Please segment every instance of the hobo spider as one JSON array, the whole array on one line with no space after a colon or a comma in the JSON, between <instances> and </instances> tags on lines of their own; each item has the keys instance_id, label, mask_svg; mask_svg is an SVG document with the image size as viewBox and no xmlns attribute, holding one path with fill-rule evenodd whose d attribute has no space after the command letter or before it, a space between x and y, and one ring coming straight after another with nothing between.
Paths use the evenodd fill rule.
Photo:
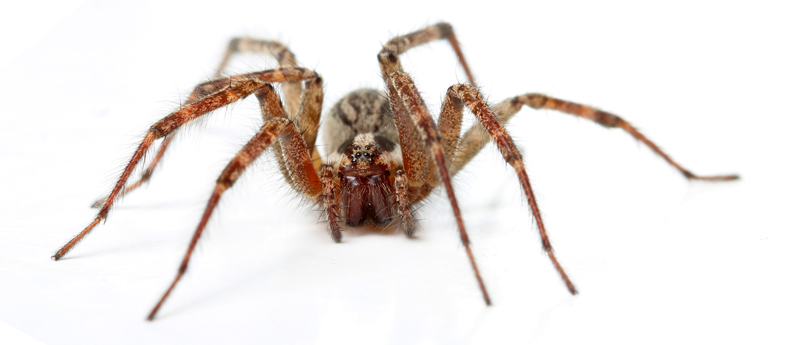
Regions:
<instances>
[{"instance_id":1,"label":"hobo spider","mask_svg":"<svg viewBox=\"0 0 795 345\"><path fill-rule=\"evenodd\" d=\"M387 93L372 89L360 89L347 94L331 108L324 126L325 147L330 150L323 161L315 144L323 100L322 77L314 71L298 66L294 55L287 47L276 41L239 38L232 40L218 70L217 78L197 85L180 108L151 126L108 196L94 204L100 209L94 220L82 231L53 255L54 260L60 260L104 218L116 199L148 181L179 128L215 110L253 94L258 99L264 120L262 127L228 164L219 177L175 278L148 316L151 321L188 268L190 258L220 197L261 154L270 148L287 183L297 192L323 209L334 241L341 242L343 223L351 228L364 225L378 229L395 226L410 237L415 229L412 207L425 198L437 187L442 185L452 208L463 245L486 304L491 302L475 261L451 180L488 142L493 141L508 164L513 167L537 225L543 248L571 294L578 292L554 254L519 151L503 126L525 105L535 109L550 109L591 120L605 127L622 129L644 144L691 180L727 181L737 179L737 175L697 176L680 166L627 122L615 115L587 106L533 93L513 97L491 107L479 92L450 25L439 23L409 34L393 38L387 42L377 56ZM410 76L402 70L399 55L417 46L445 38L455 51L470 83L453 85L448 89L437 122L426 106ZM271 55L279 61L279 68L227 77L220 77L231 57L238 52L253 52ZM132 172L155 141L162 139L159 150L138 181L125 188ZM461 136L462 120L465 106L476 118L478 122ZM283 105L273 83L280 83L284 97Z\"/></svg>"}]
</instances>

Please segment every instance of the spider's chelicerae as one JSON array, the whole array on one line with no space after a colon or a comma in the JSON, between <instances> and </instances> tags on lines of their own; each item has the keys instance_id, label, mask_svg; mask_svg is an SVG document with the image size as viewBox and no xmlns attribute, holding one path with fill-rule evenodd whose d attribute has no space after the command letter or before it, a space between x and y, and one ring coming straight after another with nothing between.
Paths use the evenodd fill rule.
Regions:
<instances>
[{"instance_id":1,"label":"spider's chelicerae","mask_svg":"<svg viewBox=\"0 0 795 345\"><path fill-rule=\"evenodd\" d=\"M62 258L102 220L106 218L115 200L148 180L177 131L185 125L217 109L254 94L259 101L265 124L235 156L220 175L174 280L148 316L152 320L186 270L193 251L220 197L264 151L271 149L286 181L293 189L323 209L334 241L341 242L343 226L396 227L410 237L415 229L411 207L426 198L437 186L443 186L452 208L463 244L486 304L490 306L490 299L479 273L452 185L451 180L488 142L493 141L507 162L515 171L538 228L543 247L570 292L576 294L577 290L555 257L519 151L503 126L525 105L535 109L550 109L591 120L605 127L622 129L646 145L689 179L722 181L738 179L737 175L697 176L680 166L627 122L615 115L590 107L534 93L519 95L490 107L479 92L450 25L441 23L387 41L377 56L386 90L360 89L347 94L332 107L324 123L325 147L330 150L322 160L315 144L323 100L322 77L314 71L298 66L294 55L287 47L277 41L240 38L232 40L218 70L217 78L197 85L180 108L151 126L110 193L94 205L100 209L94 220L82 231L53 255L54 261ZM434 118L419 94L412 79L401 67L399 56L411 48L445 38L455 51L470 83L453 85L447 90L438 119ZM253 52L271 55L279 61L279 68L227 77L220 76L230 58L237 52ZM159 150L138 181L125 187L133 171L153 144L162 138ZM466 107L476 118L478 122L461 135L462 119ZM280 83L284 97L284 105L274 87L273 83Z\"/></svg>"}]
</instances>

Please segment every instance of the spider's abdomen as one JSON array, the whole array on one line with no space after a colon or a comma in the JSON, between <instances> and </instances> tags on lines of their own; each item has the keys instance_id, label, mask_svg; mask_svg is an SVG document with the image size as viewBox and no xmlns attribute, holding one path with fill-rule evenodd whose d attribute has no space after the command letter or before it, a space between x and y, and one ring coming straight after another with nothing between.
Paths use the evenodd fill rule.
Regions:
<instances>
[{"instance_id":1,"label":"spider's abdomen","mask_svg":"<svg viewBox=\"0 0 795 345\"><path fill-rule=\"evenodd\" d=\"M370 134L383 137L394 143L398 143L399 141L388 99L380 91L373 89L361 89L350 92L340 99L330 110L322 126L323 130L324 146L329 150L345 149L341 146L360 134ZM332 155L334 151L328 151L327 155Z\"/></svg>"}]
</instances>

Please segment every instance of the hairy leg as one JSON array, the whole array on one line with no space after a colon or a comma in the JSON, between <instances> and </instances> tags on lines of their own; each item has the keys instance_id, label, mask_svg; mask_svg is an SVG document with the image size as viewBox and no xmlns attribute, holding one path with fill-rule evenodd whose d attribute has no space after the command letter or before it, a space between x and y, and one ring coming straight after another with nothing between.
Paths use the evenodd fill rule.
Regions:
<instances>
[{"instance_id":1,"label":"hairy leg","mask_svg":"<svg viewBox=\"0 0 795 345\"><path fill-rule=\"evenodd\" d=\"M562 100L535 93L531 93L510 98L494 106L494 112L501 124L506 123L525 105L535 109L550 109L587 119L595 122L607 128L621 128L648 147L681 173L687 178L693 180L724 181L739 179L739 175L728 175L706 176L695 175L676 162L656 145L625 120L613 114L588 106ZM474 126L466 132L459 145L456 157L451 169L454 174L461 170L489 141L490 137L481 126Z\"/></svg>"},{"instance_id":2,"label":"hairy leg","mask_svg":"<svg viewBox=\"0 0 795 345\"><path fill-rule=\"evenodd\" d=\"M142 174L138 181L131 184L120 192L117 198L120 198L141 186L145 183L149 181L155 169L163 157L166 150L173 139L174 135L173 133L165 137L156 155ZM105 204L108 198L104 197L99 199L92 204L92 208L100 208Z\"/></svg>"},{"instance_id":3,"label":"hairy leg","mask_svg":"<svg viewBox=\"0 0 795 345\"><path fill-rule=\"evenodd\" d=\"M334 184L334 170L333 165L325 164L321 166L321 179L323 186L323 196L322 205L325 210L333 240L338 243L341 242L341 233L339 211L339 204L335 193L339 186Z\"/></svg>"},{"instance_id":4,"label":"hairy leg","mask_svg":"<svg viewBox=\"0 0 795 345\"><path fill-rule=\"evenodd\" d=\"M451 168L451 175L454 176L457 171L455 168L458 161L458 149L461 139L461 132L463 117L463 102L457 98L446 97L441 107L439 118L439 130L442 138L445 155L450 162ZM488 142L488 136L485 132L486 142ZM481 126L472 126L476 128Z\"/></svg>"},{"instance_id":5,"label":"hairy leg","mask_svg":"<svg viewBox=\"0 0 795 345\"><path fill-rule=\"evenodd\" d=\"M253 52L274 57L281 67L289 66L298 67L295 56L285 45L277 41L252 39L254 38L241 37L232 39L229 44L226 52L217 70L214 80L197 85L187 99L185 103L191 103L203 97L226 87L227 78L222 78L222 74L234 54L239 53ZM313 115L311 111L296 115L303 102L302 95L302 86L300 81L296 82L283 82L282 88L285 95L288 113L301 128L308 145L313 148L317 132L319 114ZM123 190L119 195L120 197L138 188L150 179L154 170L160 162L174 135L172 135L165 139L158 150L157 154L142 175L140 179ZM284 166L280 146L277 142L274 146L280 166ZM96 201L91 207L98 208L107 200L107 196ZM319 154L315 152L313 155L319 163ZM308 114L306 117L301 114Z\"/></svg>"},{"instance_id":6,"label":"hairy leg","mask_svg":"<svg viewBox=\"0 0 795 345\"><path fill-rule=\"evenodd\" d=\"M309 89L304 92L300 82L286 82L282 85L287 113L287 117L291 119L301 131L307 146L310 150L317 169L321 166L321 159L315 145L318 130L320 113L322 102L322 81L307 81L305 86ZM281 42L273 40L263 40L246 37L239 37L231 40L224 56L217 70L216 78L220 77L234 54L241 53L255 53L270 56L276 59L280 66L298 66L296 58L289 48ZM276 143L273 147L273 151L281 170L285 174L283 152L280 144Z\"/></svg>"},{"instance_id":7,"label":"hairy leg","mask_svg":"<svg viewBox=\"0 0 795 345\"><path fill-rule=\"evenodd\" d=\"M321 80L317 78L316 80L307 80L308 92L302 93L303 89L300 81L289 81L283 82L282 88L285 95L288 115L299 127L306 142L307 146L311 148L313 159L316 163L316 169L320 164L320 157L315 147L315 142L318 130L321 104L323 97ZM196 85L184 104L192 103L228 86L230 78L221 78L221 74L234 54L240 52L252 52L269 55L277 59L281 67L298 66L294 54L284 45L278 41L260 40L249 38L234 38L230 43L216 73L216 79ZM122 196L138 188L150 179L155 169L160 162L173 137L171 134L163 141L155 157L143 173L139 180L123 190L118 196ZM280 167L287 178L281 145L277 143L273 146L275 155ZM94 202L92 208L100 208L108 198L104 197Z\"/></svg>"},{"instance_id":8,"label":"hairy leg","mask_svg":"<svg viewBox=\"0 0 795 345\"><path fill-rule=\"evenodd\" d=\"M378 59L382 74L382 78L386 81L393 72L403 72L402 66L399 60L399 55L410 49L436 40L447 39L454 50L465 72L470 83L474 85L475 81L461 50L451 25L447 23L438 23L408 34L395 37L389 40L378 54Z\"/></svg>"},{"instance_id":9,"label":"hairy leg","mask_svg":"<svg viewBox=\"0 0 795 345\"><path fill-rule=\"evenodd\" d=\"M414 235L414 220L412 215L411 204L409 201L408 188L408 180L405 171L401 170L397 170L395 174L395 190L398 213L400 220L399 230L403 232L410 237Z\"/></svg>"},{"instance_id":10,"label":"hairy leg","mask_svg":"<svg viewBox=\"0 0 795 345\"><path fill-rule=\"evenodd\" d=\"M217 91L202 97L195 101L184 105L174 112L152 125L126 166L95 218L87 227L61 248L51 257L55 260L59 260L90 232L101 220L106 218L112 205L122 190L133 171L155 140L168 136L184 125L214 110L242 99L271 82L300 81L316 77L316 73L302 68L286 67L233 77L227 80L227 86Z\"/></svg>"},{"instance_id":11,"label":"hairy leg","mask_svg":"<svg viewBox=\"0 0 795 345\"><path fill-rule=\"evenodd\" d=\"M292 121L298 128L302 135L303 145L308 148L311 153L311 159L314 164L314 169L318 171L322 162L315 144L323 102L322 77L319 76L305 80L306 86L300 99L299 108L299 113L296 118L303 122ZM300 189L300 181L290 171L288 164L291 159L291 155L285 143L277 142L272 146L274 156L281 172L287 182L295 189ZM257 94L265 121L269 119L268 114L274 113L267 109L268 103Z\"/></svg>"},{"instance_id":12,"label":"hairy leg","mask_svg":"<svg viewBox=\"0 0 795 345\"><path fill-rule=\"evenodd\" d=\"M531 187L530 181L524 166L521 155L511 137L486 103L477 89L470 85L459 84L449 87L443 103L443 111L453 112L457 115L451 117L461 118L464 105L473 113L481 125L476 127L483 129L492 140L496 143L506 162L513 167L518 177L529 206L537 224L544 249L566 285L571 294L576 294L577 291L555 256L541 216L540 211Z\"/></svg>"},{"instance_id":13,"label":"hairy leg","mask_svg":"<svg viewBox=\"0 0 795 345\"><path fill-rule=\"evenodd\" d=\"M297 136L297 131L286 118L275 118L265 123L260 130L229 163L217 180L216 185L206 206L198 226L194 233L187 250L179 267L176 277L148 316L147 320L153 320L159 310L187 269L189 261L201 235L222 194L231 187L248 166L264 151L281 136L291 131Z\"/></svg>"},{"instance_id":14,"label":"hairy leg","mask_svg":"<svg viewBox=\"0 0 795 345\"><path fill-rule=\"evenodd\" d=\"M393 113L395 125L398 133L404 170L406 175L407 191L410 205L425 198L438 183L437 178L435 175L430 151L419 128L415 124L409 109L402 104L402 100L392 91L393 86L388 85L389 91L390 106Z\"/></svg>"},{"instance_id":15,"label":"hairy leg","mask_svg":"<svg viewBox=\"0 0 795 345\"><path fill-rule=\"evenodd\" d=\"M396 125L405 127L399 129L400 138L404 161L404 168L407 175L408 188L407 192L411 201L416 201L425 198L438 183L431 164L430 153L422 141L423 136L408 118L407 112L403 111L394 114ZM446 39L455 52L461 65L465 72L470 83L474 85L475 81L458 43L456 36L450 24L442 22L427 27L408 34L394 37L385 43L378 56L382 76L385 81L395 72L404 72L398 56L413 48L438 40ZM449 149L449 133L442 133L443 145L443 150L449 159L452 153ZM441 118L440 123L447 119ZM412 153L408 156L406 152Z\"/></svg>"},{"instance_id":16,"label":"hairy leg","mask_svg":"<svg viewBox=\"0 0 795 345\"><path fill-rule=\"evenodd\" d=\"M315 200L323 194L323 186L312 162L300 132L286 116L278 95L269 83L255 92L261 102L267 104L262 110L269 112L264 115L267 119L259 131L238 153L230 162L218 178L215 187L192 239L174 280L147 318L151 321L187 269L190 258L199 239L223 192L232 187L242 173L267 149L277 142L281 143L291 158L285 162L291 174L296 180L297 188L305 197Z\"/></svg>"},{"instance_id":17,"label":"hairy leg","mask_svg":"<svg viewBox=\"0 0 795 345\"><path fill-rule=\"evenodd\" d=\"M271 146L275 151L278 147L278 163L286 181L298 192L306 196L314 197L318 195L321 187L315 163L309 153L309 146L304 140L305 132L287 117L277 93L270 87L260 89L255 94L260 104L261 111L266 122L276 118L284 118L291 122L296 129L298 135L282 136ZM310 107L302 107L302 109L316 108L315 118L319 118L319 113L322 106L322 82L320 76L306 79L307 87L303 93L319 92L318 98L314 99L319 104L314 104ZM305 94L301 100L309 98Z\"/></svg>"},{"instance_id":18,"label":"hairy leg","mask_svg":"<svg viewBox=\"0 0 795 345\"><path fill-rule=\"evenodd\" d=\"M280 67L290 66L299 67L295 56L286 45L274 40L262 40L246 37L239 37L231 40L216 72L215 78L221 79L223 73L232 57L238 53L255 53L273 57L278 61ZM300 82L287 82L282 85L282 89L284 93L285 105L288 116L294 116L297 112L302 89Z\"/></svg>"},{"instance_id":19,"label":"hairy leg","mask_svg":"<svg viewBox=\"0 0 795 345\"><path fill-rule=\"evenodd\" d=\"M471 249L468 236L452 185L443 149L442 139L430 113L409 75L402 72L395 72L390 75L387 81L390 102L396 121L405 121L397 113L407 113L413 125L418 127L426 146L429 147L442 184L443 184L455 216L462 243L465 248L486 304L490 305L490 299L480 274ZM409 146L401 136L401 148ZM406 126L398 122L397 127L399 131ZM409 175L408 179L414 178ZM408 154L404 152L404 157Z\"/></svg>"}]
</instances>

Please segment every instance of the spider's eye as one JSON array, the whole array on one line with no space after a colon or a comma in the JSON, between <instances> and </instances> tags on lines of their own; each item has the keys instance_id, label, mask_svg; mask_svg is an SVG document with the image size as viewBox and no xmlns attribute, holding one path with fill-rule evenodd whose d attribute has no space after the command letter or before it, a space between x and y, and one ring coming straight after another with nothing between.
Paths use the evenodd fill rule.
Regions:
<instances>
[{"instance_id":1,"label":"spider's eye","mask_svg":"<svg viewBox=\"0 0 795 345\"><path fill-rule=\"evenodd\" d=\"M352 148L354 148L354 150L359 151L361 149L360 146L356 145Z\"/></svg>"},{"instance_id":2,"label":"spider's eye","mask_svg":"<svg viewBox=\"0 0 795 345\"><path fill-rule=\"evenodd\" d=\"M368 152L364 152L364 156L366 157L370 157L370 153ZM358 156L358 153L357 154Z\"/></svg>"},{"instance_id":3,"label":"spider's eye","mask_svg":"<svg viewBox=\"0 0 795 345\"><path fill-rule=\"evenodd\" d=\"M365 150L370 150L371 146L367 145L366 147L365 145Z\"/></svg>"},{"instance_id":4,"label":"spider's eye","mask_svg":"<svg viewBox=\"0 0 795 345\"><path fill-rule=\"evenodd\" d=\"M357 152L356 154L355 152L355 157L361 157L362 153L361 152Z\"/></svg>"}]
</instances>

